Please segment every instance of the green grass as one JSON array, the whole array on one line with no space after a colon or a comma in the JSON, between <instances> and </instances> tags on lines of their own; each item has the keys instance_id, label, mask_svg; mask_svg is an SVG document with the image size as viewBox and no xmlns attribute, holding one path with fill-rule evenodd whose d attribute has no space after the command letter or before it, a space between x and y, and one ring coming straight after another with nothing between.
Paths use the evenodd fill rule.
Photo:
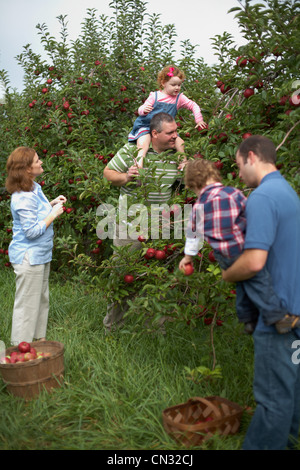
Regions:
<instances>
[{"instance_id":1,"label":"green grass","mask_svg":"<svg viewBox=\"0 0 300 470\"><path fill-rule=\"evenodd\" d=\"M65 368L64 385L50 394L43 392L35 399L27 402L8 393L4 384L0 378L0 449L7 450L77 449L82 450L172 450L183 449L165 432L162 422L162 411L166 408L186 401L191 397L198 396L221 395L244 406L253 406L252 388L253 368L253 353L252 338L243 334L234 314L219 327L214 327L213 337L216 361L222 368L222 378L197 384L187 378L184 367L192 369L202 365L212 368L213 359L210 329L199 320L198 326L191 327L184 323L168 323L166 335L152 334L128 321L128 326L110 335L105 335L102 323L106 306L100 295L86 293L79 284L61 283L53 273L50 282L50 308L47 339L63 342L65 349ZM12 311L14 298L14 275L11 269L1 271L0 282L1 313L0 318L0 338L9 346ZM251 416L244 412L241 428L238 434L224 438L217 437L202 447L211 450L239 450Z\"/></svg>"}]
</instances>

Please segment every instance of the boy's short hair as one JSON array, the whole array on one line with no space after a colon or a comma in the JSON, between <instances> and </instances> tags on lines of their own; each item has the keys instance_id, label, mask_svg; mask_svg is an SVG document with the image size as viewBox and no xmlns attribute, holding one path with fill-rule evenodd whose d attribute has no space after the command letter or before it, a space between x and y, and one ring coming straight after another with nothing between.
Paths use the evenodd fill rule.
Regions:
<instances>
[{"instance_id":1,"label":"boy's short hair","mask_svg":"<svg viewBox=\"0 0 300 470\"><path fill-rule=\"evenodd\" d=\"M216 182L222 182L222 177L219 171L215 165L212 161L199 158L194 160L189 160L185 168L185 179L184 177L186 187L192 190L198 189L202 189L207 184L206 182L210 179Z\"/></svg>"}]
</instances>

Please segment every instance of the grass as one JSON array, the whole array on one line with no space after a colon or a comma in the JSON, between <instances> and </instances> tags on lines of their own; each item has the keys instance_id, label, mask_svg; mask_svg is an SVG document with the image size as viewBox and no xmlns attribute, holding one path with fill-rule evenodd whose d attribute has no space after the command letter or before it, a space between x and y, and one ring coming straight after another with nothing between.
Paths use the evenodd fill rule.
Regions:
<instances>
[{"instance_id":1,"label":"grass","mask_svg":"<svg viewBox=\"0 0 300 470\"><path fill-rule=\"evenodd\" d=\"M86 293L81 285L69 283L62 284L53 273L50 282L50 308L47 339L63 342L65 349L65 373L63 386L48 394L43 392L35 399L27 402L8 393L2 380L0 380L0 450L176 450L183 449L164 430L162 422L162 411L166 408L186 401L191 397L198 396L221 395L244 406L253 406L252 388L253 368L253 352L252 339L243 334L234 314L219 327L214 327L214 343L216 359L222 370L222 378L197 384L187 378L185 367L192 369L203 364L211 368L213 361L210 328L199 321L198 327L191 327L184 323L168 323L166 335L152 334L128 321L128 326L113 334L105 335L102 323L106 306L100 295ZM12 311L14 298L14 275L12 269L1 271L0 282L1 315L0 320L0 338L9 346ZM224 438L216 437L201 447L210 450L239 450L250 419L249 413L244 413L241 428L238 434Z\"/></svg>"}]
</instances>

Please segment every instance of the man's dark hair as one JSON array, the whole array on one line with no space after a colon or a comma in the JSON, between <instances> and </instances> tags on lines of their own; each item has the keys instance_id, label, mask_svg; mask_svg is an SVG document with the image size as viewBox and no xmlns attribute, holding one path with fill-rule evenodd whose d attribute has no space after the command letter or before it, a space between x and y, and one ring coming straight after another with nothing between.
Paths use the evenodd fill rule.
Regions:
<instances>
[{"instance_id":1,"label":"man's dark hair","mask_svg":"<svg viewBox=\"0 0 300 470\"><path fill-rule=\"evenodd\" d=\"M174 118L169 114L164 112L160 112L153 116L150 122L150 134L152 134L152 131L155 130L158 132L161 132L163 123L166 122L170 123L174 122Z\"/></svg>"},{"instance_id":2,"label":"man's dark hair","mask_svg":"<svg viewBox=\"0 0 300 470\"><path fill-rule=\"evenodd\" d=\"M240 145L238 149L240 155L243 159L245 164L247 161L249 152L252 151L258 156L260 160L266 163L270 163L275 164L276 162L276 149L274 143L268 138L264 136L258 135L253 135L244 140Z\"/></svg>"}]
</instances>

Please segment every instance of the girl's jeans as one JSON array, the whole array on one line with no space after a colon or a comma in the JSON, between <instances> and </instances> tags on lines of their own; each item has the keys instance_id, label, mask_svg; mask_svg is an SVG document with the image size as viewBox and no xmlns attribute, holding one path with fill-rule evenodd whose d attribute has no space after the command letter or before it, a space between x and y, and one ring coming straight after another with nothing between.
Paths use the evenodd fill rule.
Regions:
<instances>
[{"instance_id":1,"label":"girl's jeans","mask_svg":"<svg viewBox=\"0 0 300 470\"><path fill-rule=\"evenodd\" d=\"M244 323L251 322L256 323L259 313L260 313L265 324L270 325L275 323L284 317L288 312L282 305L280 300L273 290L272 279L266 267L265 267L253 277L245 281L237 282L236 287L236 309L239 320ZM230 267L237 258L226 258L215 252L215 256L221 268L225 270Z\"/></svg>"}]
</instances>

